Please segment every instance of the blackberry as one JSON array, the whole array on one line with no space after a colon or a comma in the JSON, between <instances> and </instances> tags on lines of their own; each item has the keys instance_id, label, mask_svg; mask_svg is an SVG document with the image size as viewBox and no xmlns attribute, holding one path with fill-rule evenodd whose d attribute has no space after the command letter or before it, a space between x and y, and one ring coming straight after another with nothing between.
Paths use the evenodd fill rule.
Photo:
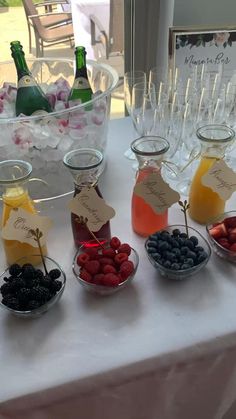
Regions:
<instances>
[{"instance_id":1,"label":"blackberry","mask_svg":"<svg viewBox=\"0 0 236 419\"><path fill-rule=\"evenodd\" d=\"M30 299L31 295L31 289L27 288L21 288L18 293L17 295L18 299L21 304L27 303Z\"/></svg>"},{"instance_id":2,"label":"blackberry","mask_svg":"<svg viewBox=\"0 0 236 419\"><path fill-rule=\"evenodd\" d=\"M10 284L11 286L11 291L13 294L18 292L21 288L25 287L26 283L25 282L22 278L14 278Z\"/></svg>"},{"instance_id":3,"label":"blackberry","mask_svg":"<svg viewBox=\"0 0 236 419\"><path fill-rule=\"evenodd\" d=\"M0 290L3 297L9 294L11 294L11 284L9 283L5 283L1 286Z\"/></svg>"},{"instance_id":4,"label":"blackberry","mask_svg":"<svg viewBox=\"0 0 236 419\"><path fill-rule=\"evenodd\" d=\"M62 282L57 280L56 280L52 282L50 289L52 291L56 291L56 292L60 290L62 286Z\"/></svg>"},{"instance_id":5,"label":"blackberry","mask_svg":"<svg viewBox=\"0 0 236 419\"><path fill-rule=\"evenodd\" d=\"M37 269L35 271L35 277L39 279L42 279L44 276L43 272L41 271L43 270Z\"/></svg>"},{"instance_id":6,"label":"blackberry","mask_svg":"<svg viewBox=\"0 0 236 419\"><path fill-rule=\"evenodd\" d=\"M44 287L40 286L37 286L35 289L36 293L35 298L35 300L41 302L41 304L45 303L48 299L49 298L49 294L50 294L48 289Z\"/></svg>"},{"instance_id":7,"label":"blackberry","mask_svg":"<svg viewBox=\"0 0 236 419\"><path fill-rule=\"evenodd\" d=\"M39 308L41 305L39 301L34 300L30 300L28 303L28 310L33 310Z\"/></svg>"},{"instance_id":8,"label":"blackberry","mask_svg":"<svg viewBox=\"0 0 236 419\"><path fill-rule=\"evenodd\" d=\"M15 277L19 275L20 275L20 274L22 271L22 269L19 264L14 264L9 267L9 272L11 276L15 276Z\"/></svg>"},{"instance_id":9,"label":"blackberry","mask_svg":"<svg viewBox=\"0 0 236 419\"><path fill-rule=\"evenodd\" d=\"M58 279L61 275L61 271L58 269L52 269L51 271L50 269L49 275L52 280L54 280Z\"/></svg>"},{"instance_id":10,"label":"blackberry","mask_svg":"<svg viewBox=\"0 0 236 419\"><path fill-rule=\"evenodd\" d=\"M16 310L20 310L20 306L19 302L17 298L11 295L9 295L5 296L2 300L2 303L6 306L12 309Z\"/></svg>"},{"instance_id":11,"label":"blackberry","mask_svg":"<svg viewBox=\"0 0 236 419\"><path fill-rule=\"evenodd\" d=\"M22 277L25 279L33 279L35 276L35 268L30 264L25 264L24 266L23 264L22 271Z\"/></svg>"}]
</instances>

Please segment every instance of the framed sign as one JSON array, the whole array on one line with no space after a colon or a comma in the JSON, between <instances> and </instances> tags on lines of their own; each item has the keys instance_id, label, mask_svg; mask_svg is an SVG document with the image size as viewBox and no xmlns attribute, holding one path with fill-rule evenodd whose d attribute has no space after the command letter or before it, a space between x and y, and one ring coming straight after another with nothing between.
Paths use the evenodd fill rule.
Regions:
<instances>
[{"instance_id":1,"label":"framed sign","mask_svg":"<svg viewBox=\"0 0 236 419\"><path fill-rule=\"evenodd\" d=\"M207 71L214 72L221 72L224 79L228 81L236 71L236 27L213 28L193 27L172 27L169 31L169 64L173 71L178 67L181 74L182 79L186 79L194 71L194 67L199 66L207 66Z\"/></svg>"}]
</instances>

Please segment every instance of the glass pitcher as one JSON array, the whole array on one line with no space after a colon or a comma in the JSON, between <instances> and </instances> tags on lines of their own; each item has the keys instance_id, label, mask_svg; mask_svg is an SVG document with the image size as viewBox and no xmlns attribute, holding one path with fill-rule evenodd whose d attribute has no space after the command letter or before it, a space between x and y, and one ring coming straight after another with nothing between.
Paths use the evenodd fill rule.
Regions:
<instances>
[{"instance_id":1,"label":"glass pitcher","mask_svg":"<svg viewBox=\"0 0 236 419\"><path fill-rule=\"evenodd\" d=\"M103 155L99 150L87 148L81 148L67 153L64 157L63 160L64 165L69 169L74 181L74 196L80 193L84 187L94 187L98 195L103 198L98 186L98 181L104 167L103 162ZM93 239L85 224L78 223L78 216L71 212L71 223L75 246L78 247ZM92 233L99 239L104 239L108 240L111 238L110 225L109 221L103 225L99 231Z\"/></svg>"},{"instance_id":2,"label":"glass pitcher","mask_svg":"<svg viewBox=\"0 0 236 419\"><path fill-rule=\"evenodd\" d=\"M146 137L141 137L135 140L131 143L131 148L137 158L138 164L138 169L136 175L136 184L144 180L149 175L153 173L160 173L162 162L164 155L169 149L169 145L168 141L161 137L155 136L144 136ZM132 229L138 234L145 237L167 226L168 222L168 210L160 214L155 213L149 204L146 203L143 198L139 197L133 191L132 200Z\"/></svg>"},{"instance_id":3,"label":"glass pitcher","mask_svg":"<svg viewBox=\"0 0 236 419\"><path fill-rule=\"evenodd\" d=\"M205 224L219 215L224 212L225 206L225 201L221 199L219 195L210 188L203 185L201 181L203 175L208 172L212 165L217 161L224 158L226 148L233 142L235 133L232 129L224 125L206 125L199 128L196 133L201 145L201 159L192 181L189 194L189 214L192 219L201 224Z\"/></svg>"},{"instance_id":4,"label":"glass pitcher","mask_svg":"<svg viewBox=\"0 0 236 419\"><path fill-rule=\"evenodd\" d=\"M9 218L12 211L17 208L21 208L32 214L36 214L37 212L33 202L30 197L26 185L32 171L32 167L30 163L19 160L6 160L0 162L0 186L2 190L2 201L3 201L1 225L4 226ZM19 259L26 256L26 263L36 264L40 262L40 255L38 260L35 257L31 258L32 255L39 255L39 248L26 243L19 242L18 240L7 240L3 239L3 245L5 252L7 263L10 265L14 263ZM47 251L46 246L42 246L43 254L46 255Z\"/></svg>"}]
</instances>

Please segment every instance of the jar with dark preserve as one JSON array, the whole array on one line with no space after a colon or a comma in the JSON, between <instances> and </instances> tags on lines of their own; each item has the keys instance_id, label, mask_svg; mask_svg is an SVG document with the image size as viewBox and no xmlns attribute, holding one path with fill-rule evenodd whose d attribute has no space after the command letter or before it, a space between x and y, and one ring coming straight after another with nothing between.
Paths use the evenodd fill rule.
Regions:
<instances>
[{"instance_id":1,"label":"jar with dark preserve","mask_svg":"<svg viewBox=\"0 0 236 419\"><path fill-rule=\"evenodd\" d=\"M103 155L99 150L88 148L80 148L82 149L73 150L69 152L64 156L63 161L64 165L69 169L74 181L74 197L80 193L85 187L94 187L99 197L103 198L98 185L99 178L103 170ZM78 248L82 245L85 245L93 239L90 232L84 223L78 223L78 215L71 213L71 223L75 246ZM108 240L111 238L110 223L108 220L100 229L100 230L92 233L101 241L101 239Z\"/></svg>"}]
</instances>

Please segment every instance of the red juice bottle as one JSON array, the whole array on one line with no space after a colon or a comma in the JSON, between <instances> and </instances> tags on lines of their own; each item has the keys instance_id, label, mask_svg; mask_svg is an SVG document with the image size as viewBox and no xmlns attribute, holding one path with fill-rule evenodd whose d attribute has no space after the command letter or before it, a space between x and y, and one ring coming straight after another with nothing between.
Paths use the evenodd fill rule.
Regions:
<instances>
[{"instance_id":1,"label":"red juice bottle","mask_svg":"<svg viewBox=\"0 0 236 419\"><path fill-rule=\"evenodd\" d=\"M103 170L103 155L99 150L83 148L82 149L74 150L65 155L63 161L65 165L70 171L74 180L75 188L74 197L80 193L85 187L94 187L99 197L103 198L98 186L98 180ZM82 245L90 245L91 240L95 241L94 238L85 224L78 222L78 215L71 213L71 223L75 246L78 248ZM94 236L102 243L111 239L110 224L108 220L100 229L99 231L93 232ZM93 243L92 247L100 244Z\"/></svg>"}]
</instances>

